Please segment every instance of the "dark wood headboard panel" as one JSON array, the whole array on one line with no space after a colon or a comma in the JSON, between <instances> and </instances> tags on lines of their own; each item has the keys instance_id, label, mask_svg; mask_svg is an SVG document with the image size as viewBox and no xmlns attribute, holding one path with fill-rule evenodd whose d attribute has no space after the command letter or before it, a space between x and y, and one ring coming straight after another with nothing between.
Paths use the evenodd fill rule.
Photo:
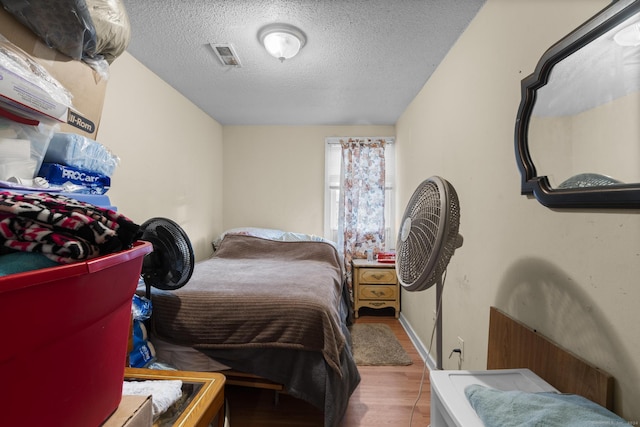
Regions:
<instances>
[{"instance_id":1,"label":"dark wood headboard panel","mask_svg":"<svg viewBox=\"0 0 640 427\"><path fill-rule=\"evenodd\" d=\"M547 338L520 322L511 318L495 307L490 308L490 318L487 369L528 368L561 392L581 395L613 411L613 377L562 348Z\"/></svg>"}]
</instances>

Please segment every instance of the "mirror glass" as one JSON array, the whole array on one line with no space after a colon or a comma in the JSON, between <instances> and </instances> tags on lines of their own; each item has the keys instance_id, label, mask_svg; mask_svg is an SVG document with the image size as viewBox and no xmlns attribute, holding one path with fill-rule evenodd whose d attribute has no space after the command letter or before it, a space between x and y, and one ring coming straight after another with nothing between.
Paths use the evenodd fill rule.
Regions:
<instances>
[{"instance_id":1,"label":"mirror glass","mask_svg":"<svg viewBox=\"0 0 640 427\"><path fill-rule=\"evenodd\" d=\"M590 184L595 186L618 182L629 183L640 183L640 14L628 19L556 64L551 71L547 84L538 89L529 125L529 149L539 174L547 176L552 188L567 188L578 185L589 185L589 179L571 180L575 176L592 177ZM627 42L623 35L628 32L636 35Z\"/></svg>"},{"instance_id":2,"label":"mirror glass","mask_svg":"<svg viewBox=\"0 0 640 427\"><path fill-rule=\"evenodd\" d=\"M523 81L523 95L516 127L516 148L523 180L522 194L532 193L547 206L590 207L617 207L640 206L640 143L640 0L616 2L548 50L540 61L535 73Z\"/></svg>"}]
</instances>

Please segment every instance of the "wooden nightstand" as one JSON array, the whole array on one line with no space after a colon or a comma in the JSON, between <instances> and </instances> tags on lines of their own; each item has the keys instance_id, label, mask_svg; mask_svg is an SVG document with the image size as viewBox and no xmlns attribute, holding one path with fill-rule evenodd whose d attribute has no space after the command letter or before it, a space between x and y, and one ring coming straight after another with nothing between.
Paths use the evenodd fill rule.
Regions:
<instances>
[{"instance_id":1,"label":"wooden nightstand","mask_svg":"<svg viewBox=\"0 0 640 427\"><path fill-rule=\"evenodd\" d=\"M355 318L359 317L359 309L362 307L368 307L376 309L388 307L394 308L395 312L395 317L398 318L400 310L400 291L394 264L390 263L370 262L363 259L356 259L352 261L352 266Z\"/></svg>"}]
</instances>

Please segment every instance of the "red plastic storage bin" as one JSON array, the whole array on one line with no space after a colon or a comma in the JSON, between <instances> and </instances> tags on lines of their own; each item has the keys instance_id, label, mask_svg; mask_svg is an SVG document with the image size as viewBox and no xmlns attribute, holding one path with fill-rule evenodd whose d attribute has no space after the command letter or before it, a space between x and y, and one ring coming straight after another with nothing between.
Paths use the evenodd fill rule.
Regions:
<instances>
[{"instance_id":1,"label":"red plastic storage bin","mask_svg":"<svg viewBox=\"0 0 640 427\"><path fill-rule=\"evenodd\" d=\"M0 426L35 426L86 427L99 426L120 405L131 318L131 302L140 276L144 255L152 251L152 244L138 240L130 249L82 262L0 277L0 327L2 331L0 347Z\"/></svg>"}]
</instances>

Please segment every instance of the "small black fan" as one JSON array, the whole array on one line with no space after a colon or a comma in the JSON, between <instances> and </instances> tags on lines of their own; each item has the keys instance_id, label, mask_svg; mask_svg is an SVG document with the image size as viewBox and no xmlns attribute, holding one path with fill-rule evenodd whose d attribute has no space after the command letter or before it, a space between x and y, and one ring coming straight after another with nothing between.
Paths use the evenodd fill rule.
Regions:
<instances>
[{"instance_id":1,"label":"small black fan","mask_svg":"<svg viewBox=\"0 0 640 427\"><path fill-rule=\"evenodd\" d=\"M163 290L172 290L179 289L187 283L193 273L195 260L192 245L185 231L176 223L170 219L156 217L148 220L140 226L141 234L140 240L150 242L153 247L153 251L144 257L142 269L142 276L146 286L146 296L150 299L150 286Z\"/></svg>"}]
</instances>

